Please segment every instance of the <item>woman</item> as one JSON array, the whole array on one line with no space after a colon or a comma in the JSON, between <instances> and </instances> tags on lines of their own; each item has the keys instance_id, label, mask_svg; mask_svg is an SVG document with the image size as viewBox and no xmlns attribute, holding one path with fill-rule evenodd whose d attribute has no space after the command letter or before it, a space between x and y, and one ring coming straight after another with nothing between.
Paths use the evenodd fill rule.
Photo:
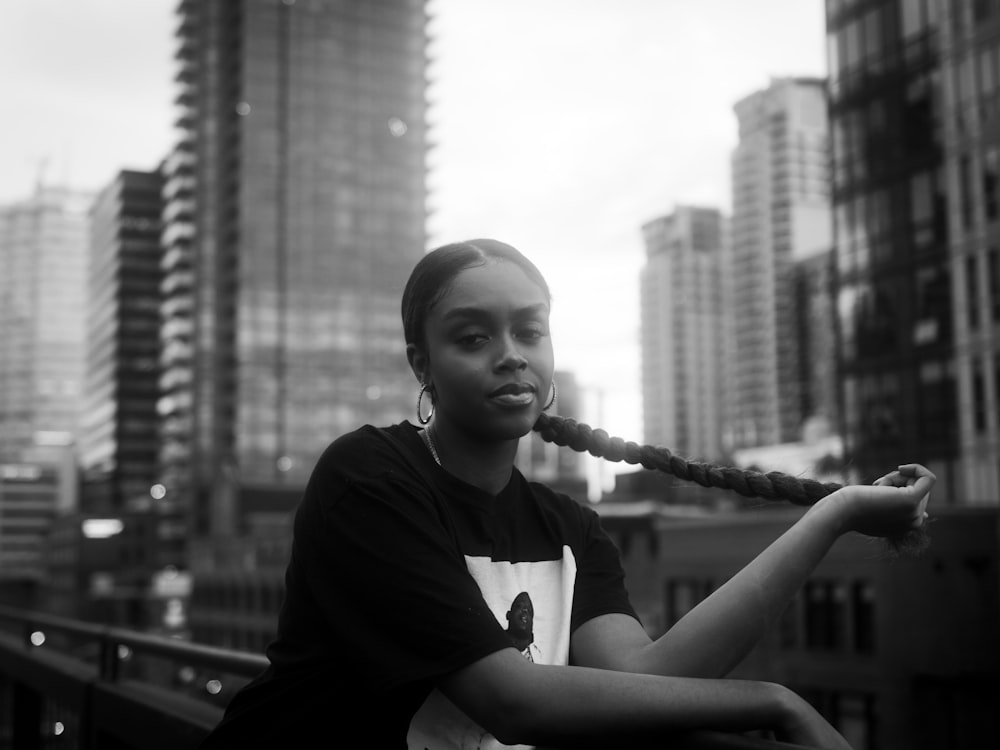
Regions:
<instances>
[{"instance_id":1,"label":"woman","mask_svg":"<svg viewBox=\"0 0 1000 750\"><path fill-rule=\"evenodd\" d=\"M416 403L420 428L407 422L384 428L366 426L335 441L320 458L298 511L277 637L267 650L271 666L237 695L205 747L295 747L315 736L332 745L356 735L367 748L433 748L494 747L505 744L620 747L689 730L770 731L779 739L820 748L848 748L844 739L801 698L776 684L724 679L754 646L839 536L849 531L898 538L922 526L934 476L920 465L903 465L871 486L848 486L829 493L759 556L656 641L647 636L629 603L617 551L590 508L523 478L513 466L518 440L536 426L553 394L553 351L548 326L550 295L542 275L518 250L494 240L476 240L438 248L418 262L403 293L402 310L408 362L422 389ZM532 603L533 659L526 658L508 630L511 602L524 593Z\"/></svg>"}]
</instances>

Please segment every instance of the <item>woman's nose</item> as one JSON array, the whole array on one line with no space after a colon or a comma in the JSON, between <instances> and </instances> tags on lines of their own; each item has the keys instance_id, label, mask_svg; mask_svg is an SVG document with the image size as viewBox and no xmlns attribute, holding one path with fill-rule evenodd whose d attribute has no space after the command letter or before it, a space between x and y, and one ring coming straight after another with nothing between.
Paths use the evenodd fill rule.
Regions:
<instances>
[{"instance_id":1,"label":"woman's nose","mask_svg":"<svg viewBox=\"0 0 1000 750\"><path fill-rule=\"evenodd\" d=\"M511 369L513 370L525 368L528 360L524 357L516 343L511 337L503 337L503 345L498 364L501 369Z\"/></svg>"}]
</instances>

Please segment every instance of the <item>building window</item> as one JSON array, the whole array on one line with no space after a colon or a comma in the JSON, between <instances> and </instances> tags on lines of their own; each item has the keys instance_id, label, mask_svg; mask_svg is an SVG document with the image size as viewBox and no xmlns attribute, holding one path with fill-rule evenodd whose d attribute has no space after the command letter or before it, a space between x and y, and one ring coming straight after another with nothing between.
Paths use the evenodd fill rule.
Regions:
<instances>
[{"instance_id":1,"label":"building window","mask_svg":"<svg viewBox=\"0 0 1000 750\"><path fill-rule=\"evenodd\" d=\"M982 186L983 191L984 211L987 221L995 221L1000 213L1000 200L998 200L998 174L1000 174L1000 147L991 147L984 152L983 157Z\"/></svg>"},{"instance_id":2,"label":"building window","mask_svg":"<svg viewBox=\"0 0 1000 750\"><path fill-rule=\"evenodd\" d=\"M993 67L992 52L992 48L984 48L979 51L979 90L981 99L988 97L992 94L995 84L995 79Z\"/></svg>"},{"instance_id":3,"label":"building window","mask_svg":"<svg viewBox=\"0 0 1000 750\"><path fill-rule=\"evenodd\" d=\"M860 653L869 654L875 652L875 594L874 585L869 581L856 581L852 587L852 633L854 650Z\"/></svg>"},{"instance_id":4,"label":"building window","mask_svg":"<svg viewBox=\"0 0 1000 750\"><path fill-rule=\"evenodd\" d=\"M971 229L973 222L973 209L971 183L972 177L971 164L968 155L963 155L959 161L959 200L960 204L959 208L961 213L963 229Z\"/></svg>"},{"instance_id":5,"label":"building window","mask_svg":"<svg viewBox=\"0 0 1000 750\"><path fill-rule=\"evenodd\" d=\"M879 7L871 10L862 19L864 26L863 32L864 42L864 48L867 60L867 68L875 73L880 69L883 46L883 8Z\"/></svg>"},{"instance_id":6,"label":"building window","mask_svg":"<svg viewBox=\"0 0 1000 750\"><path fill-rule=\"evenodd\" d=\"M988 259L988 273L989 271L988 283L989 303L992 310L992 318L994 322L1000 322L1000 249L994 247L990 249Z\"/></svg>"},{"instance_id":7,"label":"building window","mask_svg":"<svg viewBox=\"0 0 1000 750\"><path fill-rule=\"evenodd\" d=\"M995 0L974 0L973 9L973 16L976 24L987 21L991 18L994 13Z\"/></svg>"},{"instance_id":8,"label":"building window","mask_svg":"<svg viewBox=\"0 0 1000 750\"><path fill-rule=\"evenodd\" d=\"M845 646L845 622L846 586L840 582L829 580L812 580L805 585L805 619L806 647L810 649L833 651L841 649Z\"/></svg>"},{"instance_id":9,"label":"building window","mask_svg":"<svg viewBox=\"0 0 1000 750\"><path fill-rule=\"evenodd\" d=\"M1000 83L1000 49L994 43L981 49L978 56L979 68L979 84L981 115L982 119L986 120L991 119L995 112L995 100L997 87Z\"/></svg>"},{"instance_id":10,"label":"building window","mask_svg":"<svg viewBox=\"0 0 1000 750\"><path fill-rule=\"evenodd\" d=\"M982 370L982 363L977 357L971 361L972 377L973 417L974 429L977 434L981 434L986 431L987 425L986 391L985 388L986 382Z\"/></svg>"},{"instance_id":11,"label":"building window","mask_svg":"<svg viewBox=\"0 0 1000 750\"><path fill-rule=\"evenodd\" d=\"M922 32L928 21L925 0L900 0L900 16L903 38L914 36Z\"/></svg>"},{"instance_id":12,"label":"building window","mask_svg":"<svg viewBox=\"0 0 1000 750\"><path fill-rule=\"evenodd\" d=\"M935 215L935 208L934 201L935 195L933 173L928 171L914 175L910 183L910 217L913 229L914 244L918 247L923 247L929 244L933 239L931 223Z\"/></svg>"},{"instance_id":13,"label":"building window","mask_svg":"<svg viewBox=\"0 0 1000 750\"><path fill-rule=\"evenodd\" d=\"M993 367L994 369L994 383L995 405L997 412L997 419L1000 423L1000 353L994 357Z\"/></svg>"},{"instance_id":14,"label":"building window","mask_svg":"<svg viewBox=\"0 0 1000 750\"><path fill-rule=\"evenodd\" d=\"M950 320L950 285L948 269L941 266L926 266L917 270L916 277L917 294L916 319L914 326L914 343L919 346L933 343L946 342L951 339Z\"/></svg>"},{"instance_id":15,"label":"building window","mask_svg":"<svg viewBox=\"0 0 1000 750\"><path fill-rule=\"evenodd\" d=\"M839 731L854 750L875 750L876 722L877 713L875 696L868 692L845 690L832 690L828 688L809 685L792 685L792 689L809 703Z\"/></svg>"},{"instance_id":16,"label":"building window","mask_svg":"<svg viewBox=\"0 0 1000 750\"><path fill-rule=\"evenodd\" d=\"M874 698L871 694L852 691L834 691L831 696L832 700L833 722L853 750L872 750L875 746L875 721Z\"/></svg>"},{"instance_id":17,"label":"building window","mask_svg":"<svg viewBox=\"0 0 1000 750\"><path fill-rule=\"evenodd\" d=\"M919 430L922 439L928 442L939 442L953 437L955 406L953 362L946 360L930 360L920 364L918 372L918 401L921 411Z\"/></svg>"},{"instance_id":18,"label":"building window","mask_svg":"<svg viewBox=\"0 0 1000 750\"><path fill-rule=\"evenodd\" d=\"M978 277L977 272L978 260L977 256L973 254L968 256L965 264L967 305L966 303L968 326L971 332L975 330L979 327L979 308L978 285Z\"/></svg>"}]
</instances>

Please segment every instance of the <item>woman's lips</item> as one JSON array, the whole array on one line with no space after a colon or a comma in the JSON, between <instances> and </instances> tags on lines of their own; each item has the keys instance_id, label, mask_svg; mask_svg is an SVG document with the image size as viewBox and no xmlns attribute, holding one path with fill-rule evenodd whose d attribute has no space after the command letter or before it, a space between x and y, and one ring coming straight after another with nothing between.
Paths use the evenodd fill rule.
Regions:
<instances>
[{"instance_id":1,"label":"woman's lips","mask_svg":"<svg viewBox=\"0 0 1000 750\"><path fill-rule=\"evenodd\" d=\"M503 405L512 406L523 406L533 403L535 396L535 388L529 384L523 383L507 384L496 389L489 394L489 398L494 401Z\"/></svg>"},{"instance_id":2,"label":"woman's lips","mask_svg":"<svg viewBox=\"0 0 1000 750\"><path fill-rule=\"evenodd\" d=\"M522 406L530 404L534 401L534 393L530 391L525 391L514 393L504 393L490 396L491 400L505 405L514 406Z\"/></svg>"}]
</instances>

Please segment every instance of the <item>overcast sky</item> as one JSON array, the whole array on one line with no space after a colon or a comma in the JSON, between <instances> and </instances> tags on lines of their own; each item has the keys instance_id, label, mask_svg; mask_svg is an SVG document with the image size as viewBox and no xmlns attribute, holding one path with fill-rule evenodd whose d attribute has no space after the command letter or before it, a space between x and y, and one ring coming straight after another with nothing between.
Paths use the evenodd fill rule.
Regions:
<instances>
[{"instance_id":1,"label":"overcast sky","mask_svg":"<svg viewBox=\"0 0 1000 750\"><path fill-rule=\"evenodd\" d=\"M644 260L640 225L685 203L730 208L729 156L737 140L734 102L767 86L772 76L821 76L825 74L824 0L430 0L432 48L430 189L432 245L473 236L492 236L517 245L541 267L554 292L553 333L558 366L573 371L590 393L586 418L627 439L641 440L638 333L638 274ZM175 0L0 0L0 205L29 197L37 181L99 189L121 168L153 169L172 144ZM596 412L597 393L603 393L603 413Z\"/></svg>"}]
</instances>

